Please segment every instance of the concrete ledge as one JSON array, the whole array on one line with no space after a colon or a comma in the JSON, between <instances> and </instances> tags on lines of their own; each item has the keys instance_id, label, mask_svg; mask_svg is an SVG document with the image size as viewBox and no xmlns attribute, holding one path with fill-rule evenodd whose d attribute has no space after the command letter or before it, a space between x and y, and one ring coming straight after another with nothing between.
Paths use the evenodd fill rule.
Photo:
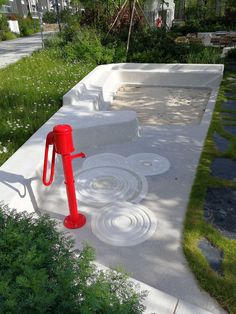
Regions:
<instances>
[{"instance_id":1,"label":"concrete ledge","mask_svg":"<svg viewBox=\"0 0 236 314\"><path fill-rule=\"evenodd\" d=\"M114 113L110 112L80 112L73 106L64 106L45 123L31 138L22 145L20 149L9 158L0 168L0 188L2 199L6 203L10 204L14 197L17 201L11 204L19 204L19 207L32 208L32 205L25 199L20 197L22 191L27 179L34 176L39 166L41 167L44 157L44 149L46 136L52 129L55 124L70 124L73 129L74 144L76 151L97 146L127 142L138 136L138 123L135 112L131 111L122 111ZM9 187L5 182L11 183ZM20 205L22 201L22 206Z\"/></svg>"},{"instance_id":2,"label":"concrete ledge","mask_svg":"<svg viewBox=\"0 0 236 314\"><path fill-rule=\"evenodd\" d=\"M129 278L129 280L140 287L138 291L147 291L148 294L143 303L146 308L143 313L146 314L156 313L159 314L213 314L213 313L195 305L183 301L183 300L179 299L161 291L133 278ZM110 269L96 262L95 262L96 267L100 270L106 271Z\"/></svg>"},{"instance_id":3,"label":"concrete ledge","mask_svg":"<svg viewBox=\"0 0 236 314\"><path fill-rule=\"evenodd\" d=\"M217 88L222 78L224 66L222 65L210 65L188 64L137 64L133 63L127 64L120 63L122 64L111 64L98 66L81 81L63 96L63 104L75 106L81 111L104 110L108 110L111 103L116 92L121 85L132 84L138 85L139 84L155 86L175 86Z\"/></svg>"}]
</instances>

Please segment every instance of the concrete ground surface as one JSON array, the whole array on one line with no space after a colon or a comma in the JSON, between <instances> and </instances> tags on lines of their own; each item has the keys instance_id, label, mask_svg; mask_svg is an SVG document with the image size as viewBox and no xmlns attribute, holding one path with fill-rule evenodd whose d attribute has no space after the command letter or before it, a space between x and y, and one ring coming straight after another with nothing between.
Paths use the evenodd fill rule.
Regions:
<instances>
[{"instance_id":1,"label":"concrete ground surface","mask_svg":"<svg viewBox=\"0 0 236 314\"><path fill-rule=\"evenodd\" d=\"M163 174L147 175L140 181L134 171L126 170L126 166L114 162L113 166L117 170L110 175L106 172L113 167L108 166L103 167L105 175L99 180L88 180L84 174L82 181L89 183L85 186L93 193L87 193L87 199L81 198L78 183L83 174L92 170L86 170L85 165L86 160L75 159L73 163L77 188L77 197L80 211L86 215L87 223L82 229L67 230L75 240L75 246L80 249L83 242L89 242L96 250L96 262L106 267L113 268L122 264L134 279L144 283L151 293L147 300L148 313L167 314L177 313L182 314L225 313L213 299L199 287L187 263L182 250L182 233L184 219L192 184L214 107L216 89L214 89L200 123L193 125L177 125L173 124L149 126L140 124L136 135L136 125L135 112L120 111L81 112L71 101L65 105L40 129L1 167L0 176L1 195L5 195L3 200L19 210L25 210L42 214L46 213L57 220L59 228L65 231L63 221L68 212L68 208L61 162L60 158L57 158L54 183L49 187L43 187L41 182L45 137L55 124L70 124L74 130L76 151L82 150L90 158L98 154L105 153L118 155L120 160L141 153L158 154L168 160L170 164L170 169ZM127 246L117 246L101 240L92 225L94 218L102 212L102 206L91 200L100 188L103 195L103 190L110 190L112 195L117 188L118 196L127 191L138 193L142 192L142 197L134 201L127 199L134 206L145 207L155 216L156 226L153 233L145 241ZM121 74L127 74L126 78L130 78L130 72L126 68L132 66L137 68L139 65L114 65L123 69ZM126 217L117 223L124 224L129 232L129 226ZM149 79L155 69L144 73L145 79ZM209 79L219 82L219 73L214 74ZM184 68L179 77L186 77L186 66L181 66ZM176 70L168 76L172 79L175 74ZM138 230L142 227L142 223L137 223ZM206 76L206 69L199 74ZM90 74L87 78L91 84L92 79ZM198 76L199 72L193 75L193 80ZM112 227L118 228L116 220ZM93 169L99 169L99 162L98 163ZM149 162L145 161L144 165L149 167ZM176 67L168 64L165 68ZM137 76L136 72L131 72L132 76ZM147 68L156 66L141 65ZM126 116L127 122L121 114ZM113 201L117 201L116 194ZM114 238L112 232L109 237ZM107 71L104 75L107 79ZM129 128L133 122L133 128Z\"/></svg>"},{"instance_id":2,"label":"concrete ground surface","mask_svg":"<svg viewBox=\"0 0 236 314\"><path fill-rule=\"evenodd\" d=\"M131 142L122 144L111 145L86 150L87 157L102 153L114 153L127 157L133 154L142 153L157 153L170 161L171 167L166 173L147 177L148 185L148 194L140 203L148 208L155 214L157 221L157 228L155 234L144 242L134 246L124 247L113 246L103 242L95 236L91 229L91 221L94 214L100 211L101 207L83 203L78 200L80 210L87 216L87 224L83 229L70 231L76 242L76 246L80 248L83 241L88 241L96 250L96 259L99 263L112 268L121 265L136 279L186 302L194 304L213 313L224 313L207 293L200 289L193 275L189 269L182 251L182 234L183 222L190 192L201 150L201 145L205 135L205 130L196 126L182 126L170 125L157 127L141 127L140 136ZM52 186L42 193L39 186L38 194L44 196L38 201L39 208L43 209L57 217L67 214L67 202L62 173L59 159L56 170L57 176ZM83 160L74 160L74 169L81 170ZM64 196L60 190L64 189Z\"/></svg>"},{"instance_id":3,"label":"concrete ground surface","mask_svg":"<svg viewBox=\"0 0 236 314\"><path fill-rule=\"evenodd\" d=\"M35 51L42 48L42 40L41 35L42 34L38 33L31 36L5 41L0 42L0 68L6 67L8 65L14 63L18 61L22 58L30 55ZM53 32L44 32L42 37L46 37L49 36L53 34Z\"/></svg>"}]
</instances>

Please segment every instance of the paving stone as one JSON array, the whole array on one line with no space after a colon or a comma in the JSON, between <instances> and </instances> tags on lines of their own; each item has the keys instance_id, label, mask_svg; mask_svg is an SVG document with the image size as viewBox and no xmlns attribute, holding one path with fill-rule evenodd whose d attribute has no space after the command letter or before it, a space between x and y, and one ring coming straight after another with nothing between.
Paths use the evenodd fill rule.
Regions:
<instances>
[{"instance_id":1,"label":"paving stone","mask_svg":"<svg viewBox=\"0 0 236 314\"><path fill-rule=\"evenodd\" d=\"M226 125L224 127L225 131L229 132L230 133L235 136L236 136L236 126L232 126Z\"/></svg>"},{"instance_id":2,"label":"paving stone","mask_svg":"<svg viewBox=\"0 0 236 314\"><path fill-rule=\"evenodd\" d=\"M236 113L227 112L223 112L225 113L222 113L223 118L236 119ZM228 121L227 119L226 121Z\"/></svg>"},{"instance_id":3,"label":"paving stone","mask_svg":"<svg viewBox=\"0 0 236 314\"><path fill-rule=\"evenodd\" d=\"M236 162L228 158L215 158L211 166L212 175L219 178L236 181Z\"/></svg>"},{"instance_id":4,"label":"paving stone","mask_svg":"<svg viewBox=\"0 0 236 314\"><path fill-rule=\"evenodd\" d=\"M214 132L213 137L215 143L218 150L223 153L224 152L228 150L230 143L231 142L220 135L216 132Z\"/></svg>"},{"instance_id":5,"label":"paving stone","mask_svg":"<svg viewBox=\"0 0 236 314\"><path fill-rule=\"evenodd\" d=\"M229 62L225 64L225 69L233 71L236 71L236 63L233 61Z\"/></svg>"},{"instance_id":6,"label":"paving stone","mask_svg":"<svg viewBox=\"0 0 236 314\"><path fill-rule=\"evenodd\" d=\"M225 110L236 110L236 100L226 100L228 101L224 101L222 105L222 109Z\"/></svg>"},{"instance_id":7,"label":"paving stone","mask_svg":"<svg viewBox=\"0 0 236 314\"><path fill-rule=\"evenodd\" d=\"M209 264L212 269L220 275L223 275L222 268L221 269L223 257L223 252L219 249L213 246L208 240L204 238L205 239L200 240L198 244L198 246L202 252Z\"/></svg>"},{"instance_id":8,"label":"paving stone","mask_svg":"<svg viewBox=\"0 0 236 314\"><path fill-rule=\"evenodd\" d=\"M206 221L212 224L225 236L231 239L236 239L236 190L228 187L222 187L220 188L208 188L207 190L205 202L204 207L204 217Z\"/></svg>"},{"instance_id":9,"label":"paving stone","mask_svg":"<svg viewBox=\"0 0 236 314\"><path fill-rule=\"evenodd\" d=\"M236 94L232 92L226 92L223 94L227 97L231 97L232 98L236 97Z\"/></svg>"},{"instance_id":10,"label":"paving stone","mask_svg":"<svg viewBox=\"0 0 236 314\"><path fill-rule=\"evenodd\" d=\"M174 314L213 314L213 313L208 311L193 304L191 304L182 300L179 300L179 302L177 306L176 311L175 310ZM153 312L159 314L162 312ZM196 301L197 303L197 300Z\"/></svg>"}]
</instances>

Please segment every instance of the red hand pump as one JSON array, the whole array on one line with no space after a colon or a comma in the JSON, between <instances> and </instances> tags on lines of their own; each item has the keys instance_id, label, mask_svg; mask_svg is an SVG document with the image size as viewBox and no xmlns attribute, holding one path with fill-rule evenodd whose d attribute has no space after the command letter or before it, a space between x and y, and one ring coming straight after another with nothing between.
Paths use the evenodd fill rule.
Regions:
<instances>
[{"instance_id":1,"label":"red hand pump","mask_svg":"<svg viewBox=\"0 0 236 314\"><path fill-rule=\"evenodd\" d=\"M86 222L86 218L82 213L78 213L74 181L72 162L73 158L86 158L85 154L81 152L80 154L70 155L75 150L74 148L72 136L72 129L70 125L57 125L54 127L52 132L48 133L46 140L44 161L43 174L42 180L44 185L48 186L52 184L54 176L55 162L55 157L56 153L62 155L62 161L65 179L67 194L68 202L70 213L64 220L64 226L70 229L81 228ZM47 175L48 155L49 145L53 145L51 170L49 179L47 182Z\"/></svg>"}]
</instances>

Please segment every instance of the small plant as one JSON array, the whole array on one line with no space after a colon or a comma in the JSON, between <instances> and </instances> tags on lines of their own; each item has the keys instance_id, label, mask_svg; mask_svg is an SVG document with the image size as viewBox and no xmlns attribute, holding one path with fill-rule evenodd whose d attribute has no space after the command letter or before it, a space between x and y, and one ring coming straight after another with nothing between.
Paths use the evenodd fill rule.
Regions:
<instances>
[{"instance_id":1,"label":"small plant","mask_svg":"<svg viewBox=\"0 0 236 314\"><path fill-rule=\"evenodd\" d=\"M43 21L44 23L48 23L50 24L55 23L57 22L57 18L56 13L55 11L46 11L43 15Z\"/></svg>"},{"instance_id":2,"label":"small plant","mask_svg":"<svg viewBox=\"0 0 236 314\"><path fill-rule=\"evenodd\" d=\"M189 63L211 64L223 63L222 62L223 60L220 54L221 52L219 48L213 47L203 47L201 44L199 47L199 44L193 44L190 48L189 55L188 53L186 62Z\"/></svg>"},{"instance_id":3,"label":"small plant","mask_svg":"<svg viewBox=\"0 0 236 314\"><path fill-rule=\"evenodd\" d=\"M21 36L28 36L39 31L39 21L29 16L30 17L24 18L19 18L19 25Z\"/></svg>"},{"instance_id":4,"label":"small plant","mask_svg":"<svg viewBox=\"0 0 236 314\"><path fill-rule=\"evenodd\" d=\"M144 308L141 302L145 294L136 292L136 286L127 279L127 275L113 271L98 271L92 263L94 252L92 248L86 245L80 252L74 250L72 240L55 230L55 222L46 217L36 218L26 213L18 213L14 210L10 210L5 206L1 206L0 211L0 313L89 313L93 314L98 313L105 314L116 313L142 313Z\"/></svg>"},{"instance_id":5,"label":"small plant","mask_svg":"<svg viewBox=\"0 0 236 314\"><path fill-rule=\"evenodd\" d=\"M9 31L7 31L3 33L2 40L11 40L17 38L17 36L13 33Z\"/></svg>"},{"instance_id":6,"label":"small plant","mask_svg":"<svg viewBox=\"0 0 236 314\"><path fill-rule=\"evenodd\" d=\"M113 61L114 51L113 47L106 46L108 47L102 45L100 36L95 29L85 28L85 26L82 30L79 26L76 30L74 25L73 28L69 28L64 31L62 35L65 41L65 45L63 49L64 56L67 60L74 61L78 61L85 60L83 61L94 63L95 65L107 63L111 63Z\"/></svg>"}]
</instances>

